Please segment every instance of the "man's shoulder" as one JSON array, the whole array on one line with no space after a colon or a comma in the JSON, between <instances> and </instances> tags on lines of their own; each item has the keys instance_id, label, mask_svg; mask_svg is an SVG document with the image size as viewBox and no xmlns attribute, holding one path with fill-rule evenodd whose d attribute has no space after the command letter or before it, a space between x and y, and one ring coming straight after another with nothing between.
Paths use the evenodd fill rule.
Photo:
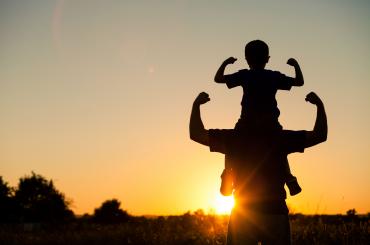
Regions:
<instances>
[{"instance_id":1,"label":"man's shoulder","mask_svg":"<svg viewBox=\"0 0 370 245\"><path fill-rule=\"evenodd\" d=\"M209 129L208 131L210 152L217 152L221 153L226 154L227 150L230 140L232 140L234 133L234 129Z\"/></svg>"},{"instance_id":2,"label":"man's shoulder","mask_svg":"<svg viewBox=\"0 0 370 245\"><path fill-rule=\"evenodd\" d=\"M289 130L283 129L285 130L282 130L276 135L280 138L284 139L294 137L292 138L297 137L304 137L307 131L303 130Z\"/></svg>"},{"instance_id":3,"label":"man's shoulder","mask_svg":"<svg viewBox=\"0 0 370 245\"><path fill-rule=\"evenodd\" d=\"M303 134L307 131L305 130L290 130L284 129L280 131L281 135L298 135Z\"/></svg>"},{"instance_id":4,"label":"man's shoulder","mask_svg":"<svg viewBox=\"0 0 370 245\"><path fill-rule=\"evenodd\" d=\"M235 130L233 129L209 129L208 132L209 135L212 136L232 136L235 132Z\"/></svg>"},{"instance_id":5,"label":"man's shoulder","mask_svg":"<svg viewBox=\"0 0 370 245\"><path fill-rule=\"evenodd\" d=\"M279 135L278 140L280 144L280 146L284 148L287 152L287 153L298 152L303 152L305 147L306 135L307 131L303 130L282 130Z\"/></svg>"}]
</instances>

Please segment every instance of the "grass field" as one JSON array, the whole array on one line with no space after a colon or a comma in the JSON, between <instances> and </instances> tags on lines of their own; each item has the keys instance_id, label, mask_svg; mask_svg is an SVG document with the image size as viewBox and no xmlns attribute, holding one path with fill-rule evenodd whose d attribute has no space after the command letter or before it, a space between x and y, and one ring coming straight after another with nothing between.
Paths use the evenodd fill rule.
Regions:
<instances>
[{"instance_id":1,"label":"grass field","mask_svg":"<svg viewBox=\"0 0 370 245\"><path fill-rule=\"evenodd\" d=\"M84 244L88 245L101 244L154 244L185 244L225 244L228 220L228 216L206 215L201 212L189 213L179 216L157 217L153 218L137 217L132 217L129 222L118 224L97 224L92 222L88 219L78 219L70 223L62 225L31 224L4 225L0 226L0 244L8 245L31 244ZM292 233L292 244L370 244L370 216L357 216L351 217L339 215L335 216L308 216L296 214L290 216Z\"/></svg>"}]
</instances>

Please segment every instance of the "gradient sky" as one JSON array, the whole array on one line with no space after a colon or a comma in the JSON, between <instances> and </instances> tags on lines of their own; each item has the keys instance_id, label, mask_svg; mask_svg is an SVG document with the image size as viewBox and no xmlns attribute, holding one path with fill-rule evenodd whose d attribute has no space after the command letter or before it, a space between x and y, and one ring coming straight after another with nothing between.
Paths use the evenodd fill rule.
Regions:
<instances>
[{"instance_id":1,"label":"gradient sky","mask_svg":"<svg viewBox=\"0 0 370 245\"><path fill-rule=\"evenodd\" d=\"M19 178L32 171L54 180L57 188L73 201L72 209L77 213L91 212L107 199L118 198L122 203L122 207L132 214L179 214L189 210L213 208L218 193L224 157L192 141L188 138L188 124L192 101L201 90L210 93L211 102L201 108L206 128L232 128L240 115L241 88L229 89L213 82L214 73L225 58L233 56L239 60L226 71L231 72L247 67L243 55L245 43L255 39L261 39L269 43L271 59L268 68L293 76L293 69L285 64L288 58L295 57L301 65L306 83L302 88L294 88L289 92L279 92L277 97L281 112L280 121L286 129L312 129L315 118L315 108L303 100L309 91L318 92L325 104L329 122L328 141L301 154L289 155L291 170L304 190L300 195L286 199L294 212L313 213L343 213L352 208L362 213L370 212L370 200L370 1L317 0L311 1L197 1L41 0L0 0L0 175L14 187Z\"/></svg>"}]
</instances>

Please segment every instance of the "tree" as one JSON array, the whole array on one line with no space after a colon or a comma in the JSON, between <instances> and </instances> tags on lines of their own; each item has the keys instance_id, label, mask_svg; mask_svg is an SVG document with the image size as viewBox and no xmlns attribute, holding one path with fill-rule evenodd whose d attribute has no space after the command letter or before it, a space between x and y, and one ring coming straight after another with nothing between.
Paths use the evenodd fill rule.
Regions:
<instances>
[{"instance_id":1,"label":"tree","mask_svg":"<svg viewBox=\"0 0 370 245\"><path fill-rule=\"evenodd\" d=\"M355 217L357 213L358 212L354 209L349 209L349 211L348 209L346 213L347 215L347 216L351 217Z\"/></svg>"},{"instance_id":2,"label":"tree","mask_svg":"<svg viewBox=\"0 0 370 245\"><path fill-rule=\"evenodd\" d=\"M101 207L95 209L93 218L96 222L103 223L115 223L126 222L129 220L129 216L127 212L121 209L120 208L121 203L116 199L112 199L106 201L102 203Z\"/></svg>"},{"instance_id":3,"label":"tree","mask_svg":"<svg viewBox=\"0 0 370 245\"><path fill-rule=\"evenodd\" d=\"M4 181L2 177L0 175L0 222L12 222L17 220L17 206L14 200L13 192L12 188L8 186L8 183Z\"/></svg>"},{"instance_id":4,"label":"tree","mask_svg":"<svg viewBox=\"0 0 370 245\"><path fill-rule=\"evenodd\" d=\"M0 176L0 200L3 200L3 198L7 198L10 197L11 189L8 185L8 183L4 181L3 180L2 176Z\"/></svg>"},{"instance_id":5,"label":"tree","mask_svg":"<svg viewBox=\"0 0 370 245\"><path fill-rule=\"evenodd\" d=\"M69 203L65 198L64 194L58 191L53 184L52 180L48 180L43 177L32 172L31 176L27 176L20 178L18 186L15 192L15 200L20 205L22 221L31 222L59 222L73 217L73 212L68 207Z\"/></svg>"}]
</instances>

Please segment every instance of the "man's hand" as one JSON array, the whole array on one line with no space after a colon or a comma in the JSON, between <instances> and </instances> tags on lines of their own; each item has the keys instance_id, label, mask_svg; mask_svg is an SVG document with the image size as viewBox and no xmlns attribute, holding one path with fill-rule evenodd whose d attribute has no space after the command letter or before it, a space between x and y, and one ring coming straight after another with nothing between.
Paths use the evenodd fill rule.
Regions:
<instances>
[{"instance_id":1,"label":"man's hand","mask_svg":"<svg viewBox=\"0 0 370 245\"><path fill-rule=\"evenodd\" d=\"M315 105L323 104L323 103L319 97L313 92L311 92L308 94L307 95L305 99L306 101L311 103Z\"/></svg>"},{"instance_id":2,"label":"man's hand","mask_svg":"<svg viewBox=\"0 0 370 245\"><path fill-rule=\"evenodd\" d=\"M289 58L287 62L288 65L295 67L295 66L299 66L299 65L296 59L292 58Z\"/></svg>"},{"instance_id":3,"label":"man's hand","mask_svg":"<svg viewBox=\"0 0 370 245\"><path fill-rule=\"evenodd\" d=\"M226 65L235 63L235 62L237 59L233 57L230 57L228 58L222 63L226 64Z\"/></svg>"},{"instance_id":4,"label":"man's hand","mask_svg":"<svg viewBox=\"0 0 370 245\"><path fill-rule=\"evenodd\" d=\"M210 101L209 95L207 93L203 92L201 92L196 98L194 102L194 104L200 105L203 104L208 103L206 102Z\"/></svg>"}]
</instances>

